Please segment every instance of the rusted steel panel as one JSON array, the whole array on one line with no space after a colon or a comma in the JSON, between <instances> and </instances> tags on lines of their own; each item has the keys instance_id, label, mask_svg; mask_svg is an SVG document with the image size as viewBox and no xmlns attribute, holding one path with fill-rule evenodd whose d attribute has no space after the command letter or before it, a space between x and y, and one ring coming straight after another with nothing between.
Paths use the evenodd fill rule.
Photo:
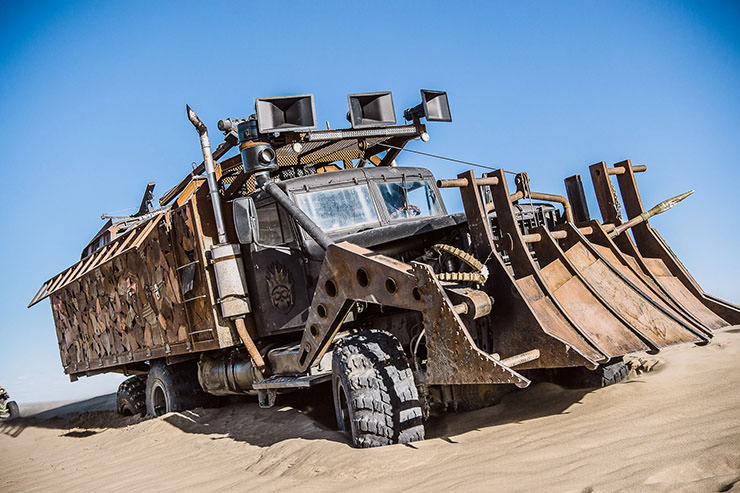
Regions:
<instances>
[{"instance_id":1,"label":"rusted steel panel","mask_svg":"<svg viewBox=\"0 0 740 493\"><path fill-rule=\"evenodd\" d=\"M595 290L576 265L572 263L566 252L562 251L547 230L543 228L539 231L543 236L543 241L538 243L536 247L537 257L541 265L548 262L541 270L542 276L553 294L581 328L603 353L611 358L632 352L650 349L639 335L635 334L629 325L610 309L610 304L604 300L600 291Z\"/></svg>"},{"instance_id":2,"label":"rusted steel panel","mask_svg":"<svg viewBox=\"0 0 740 493\"><path fill-rule=\"evenodd\" d=\"M567 257L581 276L604 301L618 318L624 321L634 332L638 334L653 347L657 349L670 345L687 342L699 342L708 338L697 335L698 330L691 326L650 295L623 275L601 256L575 228L570 228L567 242L563 248Z\"/></svg>"},{"instance_id":3,"label":"rusted steel panel","mask_svg":"<svg viewBox=\"0 0 740 493\"><path fill-rule=\"evenodd\" d=\"M491 274L484 288L496 301L491 318L493 328L490 333L493 349L505 359L536 348L540 350L540 358L523 364L522 368L581 366L595 366L597 361L603 360L604 356L593 348L585 339L571 329L568 323L561 317L556 308L547 298L531 275L514 278L495 247L490 229L490 223L479 193L477 183L484 180L476 179L472 170L458 175L463 203L476 254L479 259L488 259L486 266ZM486 184L497 187L501 180L497 177L485 177Z\"/></svg>"},{"instance_id":4,"label":"rusted steel panel","mask_svg":"<svg viewBox=\"0 0 740 493\"><path fill-rule=\"evenodd\" d=\"M658 292L654 291L626 265L612 264L589 242L572 222L567 222L555 235L543 227L536 228L530 236L538 239L532 243L533 257L520 230L513 210L503 171L492 173L500 179L500 184L490 187L496 211L496 219L503 238L501 246L509 255L513 272L518 284L540 318L546 321L547 330L561 339L578 335L608 358L648 349L656 350L669 345L691 342L706 342L709 338L704 327L674 311ZM526 180L526 175L518 174L517 180ZM616 209L612 208L608 211L616 217ZM519 185L526 195L528 187ZM590 228L591 232L600 225L596 224Z\"/></svg>"},{"instance_id":5,"label":"rusted steel panel","mask_svg":"<svg viewBox=\"0 0 740 493\"><path fill-rule=\"evenodd\" d=\"M422 313L427 345L427 384L442 384L510 383L522 387L529 385L529 380L499 362L479 349L429 266L417 263L410 265L348 243L329 245L321 270L306 324L308 328L304 333L299 349L294 352L283 352L270 355L272 364L286 372L303 373L324 354L340 327L352 303L361 301L416 311Z\"/></svg>"},{"instance_id":6,"label":"rusted steel panel","mask_svg":"<svg viewBox=\"0 0 740 493\"><path fill-rule=\"evenodd\" d=\"M206 338L206 332L193 336L193 327L213 327L213 311L207 295L187 304L181 290L178 270L179 262L200 256L194 237L194 227L188 206L174 212L171 218L161 218L132 233L124 242L131 240L133 245L87 272L50 295L62 361L66 373L72 374L144 361L152 358L185 354L198 350L218 348L219 344L215 337ZM205 293L204 283L196 275L188 295Z\"/></svg>"},{"instance_id":7,"label":"rusted steel panel","mask_svg":"<svg viewBox=\"0 0 740 493\"><path fill-rule=\"evenodd\" d=\"M576 174L566 178L564 181L567 195L569 201L572 205L575 224L587 222L590 220L590 215L580 174Z\"/></svg>"},{"instance_id":8,"label":"rusted steel panel","mask_svg":"<svg viewBox=\"0 0 740 493\"><path fill-rule=\"evenodd\" d=\"M426 334L428 356L427 361L426 381L430 384L464 384L507 383L522 387L529 385L529 380L512 370L478 348L457 313L451 308L451 304L429 266L416 263L414 267L414 273L421 282L420 288L421 300L428 308L422 312Z\"/></svg>"},{"instance_id":9,"label":"rusted steel panel","mask_svg":"<svg viewBox=\"0 0 740 493\"><path fill-rule=\"evenodd\" d=\"M604 228L593 220L591 233L586 236L597 252L626 278L631 282L650 294L652 298L659 302L664 309L671 310L678 314L700 331L700 335L712 336L712 329L723 326L725 322L703 305L680 285L680 289L669 288L673 278L667 270L663 271L672 279L658 279L647 266L652 260L642 258L628 235L623 243L631 254L623 253L611 239Z\"/></svg>"}]
</instances>

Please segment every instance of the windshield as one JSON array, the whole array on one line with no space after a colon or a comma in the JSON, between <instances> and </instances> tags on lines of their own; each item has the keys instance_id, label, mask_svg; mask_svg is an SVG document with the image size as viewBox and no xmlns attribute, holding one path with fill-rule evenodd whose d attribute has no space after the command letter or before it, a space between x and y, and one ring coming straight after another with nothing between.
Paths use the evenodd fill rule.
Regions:
<instances>
[{"instance_id":1,"label":"windshield","mask_svg":"<svg viewBox=\"0 0 740 493\"><path fill-rule=\"evenodd\" d=\"M310 192L295 194L295 200L300 209L325 231L332 231L350 227L375 223L379 223L378 213L373 202L367 185L356 186Z\"/></svg>"},{"instance_id":2,"label":"windshield","mask_svg":"<svg viewBox=\"0 0 740 493\"><path fill-rule=\"evenodd\" d=\"M409 218L419 216L430 216L442 214L442 209L438 200L430 184L425 180L406 180L406 181L379 183L378 184L386 209L392 219Z\"/></svg>"}]
</instances>

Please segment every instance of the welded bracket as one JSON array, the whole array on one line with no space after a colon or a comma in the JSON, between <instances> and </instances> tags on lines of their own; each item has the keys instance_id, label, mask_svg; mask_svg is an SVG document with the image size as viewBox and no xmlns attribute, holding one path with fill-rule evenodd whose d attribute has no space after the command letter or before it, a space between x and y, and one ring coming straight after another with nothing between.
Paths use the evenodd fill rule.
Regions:
<instances>
[{"instance_id":1,"label":"welded bracket","mask_svg":"<svg viewBox=\"0 0 740 493\"><path fill-rule=\"evenodd\" d=\"M347 242L329 245L320 273L300 346L295 351L271 352L269 356L273 369L285 374L303 374L326 353L340 329L350 307L357 301L416 311L422 314L428 352L427 365L427 383L442 384L511 383L524 388L530 381L499 362L478 348L429 265L419 263L407 264Z\"/></svg>"}]
</instances>

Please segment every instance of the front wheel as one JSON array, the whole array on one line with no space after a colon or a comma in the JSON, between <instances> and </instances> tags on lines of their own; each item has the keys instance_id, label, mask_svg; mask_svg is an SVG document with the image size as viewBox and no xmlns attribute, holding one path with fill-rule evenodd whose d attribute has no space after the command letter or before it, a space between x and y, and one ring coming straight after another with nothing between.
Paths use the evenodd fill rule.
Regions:
<instances>
[{"instance_id":1,"label":"front wheel","mask_svg":"<svg viewBox=\"0 0 740 493\"><path fill-rule=\"evenodd\" d=\"M8 412L8 420L16 419L16 418L20 417L20 412L18 404L14 401L7 401L6 405Z\"/></svg>"},{"instance_id":2,"label":"front wheel","mask_svg":"<svg viewBox=\"0 0 740 493\"><path fill-rule=\"evenodd\" d=\"M416 386L405 353L397 340L389 333L377 330L366 330L346 337L337 343L333 353L332 369L333 394L336 417L339 430L351 433L352 443L355 447L365 448L424 440L424 428L422 422L422 412Z\"/></svg>"}]
</instances>

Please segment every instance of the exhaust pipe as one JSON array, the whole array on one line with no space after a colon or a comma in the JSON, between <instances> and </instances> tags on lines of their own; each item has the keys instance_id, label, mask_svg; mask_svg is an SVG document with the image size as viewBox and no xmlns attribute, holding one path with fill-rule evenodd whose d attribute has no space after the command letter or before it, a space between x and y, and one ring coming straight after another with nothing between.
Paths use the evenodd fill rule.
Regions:
<instances>
[{"instance_id":1,"label":"exhaust pipe","mask_svg":"<svg viewBox=\"0 0 740 493\"><path fill-rule=\"evenodd\" d=\"M214 212L219 244L226 244L227 242L225 227L221 206L221 199L216 181L214 163L210 145L207 127L187 104L186 106L188 117L190 121L196 129L199 135L200 139L203 156L207 182L209 187L209 191Z\"/></svg>"},{"instance_id":2,"label":"exhaust pipe","mask_svg":"<svg viewBox=\"0 0 740 493\"><path fill-rule=\"evenodd\" d=\"M246 278L241 257L241 248L239 244L228 244L223 216L221 208L221 198L216 180L213 157L211 151L207 128L191 108L186 106L189 119L198 132L201 144L207 181L215 218L218 237L218 245L211 246L211 253L218 295L218 302L225 318L233 319L238 333L248 352L258 372L265 373L265 364L246 328L243 316L251 312L247 289ZM238 365L234 365L222 368L230 368L231 374L243 375L234 369L245 367L243 362ZM233 391L241 387L235 383L239 378L226 385ZM208 390L201 375L201 384L204 389ZM219 121L219 127L226 126ZM202 375L204 365L200 364Z\"/></svg>"}]
</instances>

